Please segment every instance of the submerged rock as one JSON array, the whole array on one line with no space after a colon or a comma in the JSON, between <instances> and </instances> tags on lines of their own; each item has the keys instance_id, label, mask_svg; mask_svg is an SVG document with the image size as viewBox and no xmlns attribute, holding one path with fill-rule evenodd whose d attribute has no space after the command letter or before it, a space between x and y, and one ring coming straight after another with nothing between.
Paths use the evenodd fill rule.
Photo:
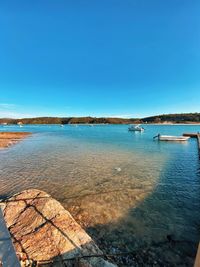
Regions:
<instances>
[{"instance_id":1,"label":"submerged rock","mask_svg":"<svg viewBox=\"0 0 200 267\"><path fill-rule=\"evenodd\" d=\"M38 264L41 266L75 266L90 267L94 266L101 267L114 267L115 265L103 259L102 251L101 251L90 237L72 217L68 211L63 208L61 204L46 193L35 189L31 189L22 192L14 196L7 201L4 210L4 217L11 235L18 256L22 266L37 266ZM98 257L90 257L93 255L98 255Z\"/></svg>"}]
</instances>

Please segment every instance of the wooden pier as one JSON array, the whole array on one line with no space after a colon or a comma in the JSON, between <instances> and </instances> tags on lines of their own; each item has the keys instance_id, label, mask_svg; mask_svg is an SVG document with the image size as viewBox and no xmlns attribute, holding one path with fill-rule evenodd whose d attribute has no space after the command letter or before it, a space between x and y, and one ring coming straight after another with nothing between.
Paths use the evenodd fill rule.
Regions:
<instances>
[{"instance_id":1,"label":"wooden pier","mask_svg":"<svg viewBox=\"0 0 200 267\"><path fill-rule=\"evenodd\" d=\"M191 137L192 138L196 138L197 140L198 146L199 156L200 158L200 134L199 132L197 133L184 133L183 136ZM200 242L199 245L197 253L195 262L194 267L200 267Z\"/></svg>"},{"instance_id":2,"label":"wooden pier","mask_svg":"<svg viewBox=\"0 0 200 267\"><path fill-rule=\"evenodd\" d=\"M192 138L196 138L197 140L198 146L199 156L200 158L200 133L199 132L197 133L184 133L183 136L191 137Z\"/></svg>"},{"instance_id":3,"label":"wooden pier","mask_svg":"<svg viewBox=\"0 0 200 267\"><path fill-rule=\"evenodd\" d=\"M184 133L183 136L194 138L198 138L196 137L200 136L200 135L199 131L198 133Z\"/></svg>"}]
</instances>

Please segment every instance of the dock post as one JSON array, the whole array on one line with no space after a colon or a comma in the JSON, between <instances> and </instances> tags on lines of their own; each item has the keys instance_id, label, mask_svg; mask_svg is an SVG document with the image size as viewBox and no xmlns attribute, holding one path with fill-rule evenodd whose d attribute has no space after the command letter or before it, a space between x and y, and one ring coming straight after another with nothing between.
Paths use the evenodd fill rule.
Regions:
<instances>
[{"instance_id":1,"label":"dock post","mask_svg":"<svg viewBox=\"0 0 200 267\"><path fill-rule=\"evenodd\" d=\"M200 157L200 133L198 132L196 133L184 133L183 136L191 137L192 138L196 138L197 139L197 143L199 155L199 159Z\"/></svg>"},{"instance_id":2,"label":"dock post","mask_svg":"<svg viewBox=\"0 0 200 267\"><path fill-rule=\"evenodd\" d=\"M200 134L198 132L197 136L198 148L199 154L199 158L200 156Z\"/></svg>"}]
</instances>

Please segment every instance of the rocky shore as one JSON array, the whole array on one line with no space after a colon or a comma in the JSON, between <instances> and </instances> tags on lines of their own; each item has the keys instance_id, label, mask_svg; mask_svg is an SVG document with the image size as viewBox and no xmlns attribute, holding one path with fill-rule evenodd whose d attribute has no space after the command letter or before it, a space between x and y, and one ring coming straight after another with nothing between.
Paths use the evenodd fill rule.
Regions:
<instances>
[{"instance_id":1,"label":"rocky shore","mask_svg":"<svg viewBox=\"0 0 200 267\"><path fill-rule=\"evenodd\" d=\"M131 266L139 267L142 266L167 266L165 267L177 266L182 267L193 266L195 255L191 254L194 248L190 248L181 242L174 240L169 235L165 241L153 244L147 248L142 246L134 249L128 252L123 249L119 249L97 235L93 232L94 241L73 218L70 214L61 204L46 193L42 191L34 189L30 189L15 195L4 202L3 215L10 233L19 262L21 267L47 266L56 267L71 266L80 267L100 267ZM120 232L116 233L120 239ZM185 251L181 251L185 245Z\"/></svg>"},{"instance_id":2,"label":"rocky shore","mask_svg":"<svg viewBox=\"0 0 200 267\"><path fill-rule=\"evenodd\" d=\"M68 211L63 208L61 204L46 193L35 189L31 189L22 192L8 199L5 203L3 211L4 217L8 228L11 235L16 252L22 267L33 266L65 266L90 267L94 266L99 267L112 267L116 266L103 258L103 254L102 252L90 237L72 217Z\"/></svg>"},{"instance_id":3,"label":"rocky shore","mask_svg":"<svg viewBox=\"0 0 200 267\"><path fill-rule=\"evenodd\" d=\"M18 142L28 136L32 134L28 132L0 132L0 149L3 148L5 148L17 143Z\"/></svg>"},{"instance_id":4,"label":"rocky shore","mask_svg":"<svg viewBox=\"0 0 200 267\"><path fill-rule=\"evenodd\" d=\"M160 240L149 243L145 243L138 238L134 236L134 231L130 232L130 227L126 227L129 223L129 217L125 218L119 219L111 224L104 222L105 216L105 206L102 206L100 195L84 196L84 203L79 196L79 202L71 200L71 204L65 205L65 209L54 199L49 195L42 191L31 189L22 192L12 197L5 202L4 215L18 258L22 267L32 266L78 266L87 267L98 266L96 267L131 266L137 267L144 266L171 267L171 266L186 267L193 266L197 248L197 244L184 239L180 239L169 232ZM32 133L10 132L0 134L0 144L7 143L4 148L18 142ZM140 189L135 189L134 194L130 194L129 201L134 202L134 198L138 201L140 196L143 200L142 189L140 194ZM114 218L119 209L112 204L111 209L107 216ZM93 202L95 203L95 209L89 214L85 208ZM103 194L108 199L112 195L109 191L109 195ZM121 195L113 191L118 199ZM0 251L0 267L1 265L1 249ZM126 199L121 199L125 205ZM98 210L97 206L101 206L101 210ZM70 214L76 219L74 220ZM125 231L121 231L124 227ZM111 238L114 236L118 238ZM83 230L86 229L87 233Z\"/></svg>"}]
</instances>

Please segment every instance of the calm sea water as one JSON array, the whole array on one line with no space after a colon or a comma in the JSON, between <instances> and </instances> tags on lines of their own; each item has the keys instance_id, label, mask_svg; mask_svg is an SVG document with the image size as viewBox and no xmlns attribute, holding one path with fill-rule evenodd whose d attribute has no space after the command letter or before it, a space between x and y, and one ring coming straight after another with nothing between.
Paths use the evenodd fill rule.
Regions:
<instances>
[{"instance_id":1,"label":"calm sea water","mask_svg":"<svg viewBox=\"0 0 200 267\"><path fill-rule=\"evenodd\" d=\"M187 256L195 254L194 249L200 239L200 163L196 140L192 139L185 143L178 143L153 141L153 137L157 134L180 135L185 132L195 132L200 131L200 126L187 125L145 125L146 130L142 133L127 132L127 125L98 125L91 127L87 125L78 126L66 125L62 127L55 125L27 125L22 128L15 126L0 127L0 131L31 131L33 135L14 146L0 151L0 193L1 197L13 194L28 188L37 188L47 192L60 201L72 214L81 225L95 238L104 245L111 246L118 250L129 250L142 246L147 246L164 242L168 234L179 244L178 251Z\"/></svg>"}]
</instances>

